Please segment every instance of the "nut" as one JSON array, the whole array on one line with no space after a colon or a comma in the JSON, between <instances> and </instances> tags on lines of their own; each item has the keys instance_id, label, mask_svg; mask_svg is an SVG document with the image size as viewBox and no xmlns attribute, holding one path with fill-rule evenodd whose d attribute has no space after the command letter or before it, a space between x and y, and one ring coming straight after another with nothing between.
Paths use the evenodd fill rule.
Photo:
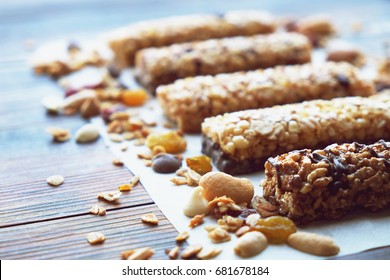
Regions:
<instances>
[{"instance_id":1,"label":"nut","mask_svg":"<svg viewBox=\"0 0 390 280\"><path fill-rule=\"evenodd\" d=\"M198 184L204 188L203 196L210 201L217 197L227 196L235 201L238 204L245 202L249 205L251 201L254 194L254 188L252 184L248 179L244 178L236 178L232 176L222 172L210 172L204 175L203 175Z\"/></svg>"},{"instance_id":2,"label":"nut","mask_svg":"<svg viewBox=\"0 0 390 280\"><path fill-rule=\"evenodd\" d=\"M250 231L250 227L248 226L242 226L242 227L238 229L235 233L237 237L241 237L242 236L248 232Z\"/></svg>"},{"instance_id":3,"label":"nut","mask_svg":"<svg viewBox=\"0 0 390 280\"><path fill-rule=\"evenodd\" d=\"M218 226L208 232L208 236L213 243L219 243L226 242L231 240L231 237L225 228L221 226Z\"/></svg>"},{"instance_id":4,"label":"nut","mask_svg":"<svg viewBox=\"0 0 390 280\"><path fill-rule=\"evenodd\" d=\"M87 239L89 243L93 245L95 244L99 244L104 242L105 240L105 235L100 232L92 232L87 235Z\"/></svg>"},{"instance_id":5,"label":"nut","mask_svg":"<svg viewBox=\"0 0 390 280\"><path fill-rule=\"evenodd\" d=\"M235 247L234 248L235 253L239 256L245 258L252 257L259 254L266 248L268 243L266 238L263 233L252 231L254 232L249 232L240 237L237 242Z\"/></svg>"},{"instance_id":6,"label":"nut","mask_svg":"<svg viewBox=\"0 0 390 280\"><path fill-rule=\"evenodd\" d=\"M64 142L70 139L71 135L69 130L58 127L48 127L46 130L46 132L52 135L54 141L59 142Z\"/></svg>"},{"instance_id":7,"label":"nut","mask_svg":"<svg viewBox=\"0 0 390 280\"><path fill-rule=\"evenodd\" d=\"M204 221L204 219L205 215L203 214L199 215L197 215L192 218L189 225L190 228L193 228L203 223Z\"/></svg>"},{"instance_id":8,"label":"nut","mask_svg":"<svg viewBox=\"0 0 390 280\"><path fill-rule=\"evenodd\" d=\"M225 226L228 231L231 232L235 232L243 225L243 221L242 219L233 217L228 215L224 215L221 219L218 220L218 225L223 226Z\"/></svg>"},{"instance_id":9,"label":"nut","mask_svg":"<svg viewBox=\"0 0 390 280\"><path fill-rule=\"evenodd\" d=\"M99 132L97 127L95 125L91 124L87 124L78 129L78 130L76 133L75 138L77 142L82 143L87 143L95 141L99 136Z\"/></svg>"},{"instance_id":10,"label":"nut","mask_svg":"<svg viewBox=\"0 0 390 280\"><path fill-rule=\"evenodd\" d=\"M112 142L116 142L118 143L123 142L124 139L122 135L117 133L109 133L108 136L109 134L109 138Z\"/></svg>"},{"instance_id":11,"label":"nut","mask_svg":"<svg viewBox=\"0 0 390 280\"><path fill-rule=\"evenodd\" d=\"M301 232L297 232L290 235L287 240L288 245L298 250L311 254L321 256L330 256L337 255L340 250L339 248L332 238L326 236L320 235L313 233Z\"/></svg>"},{"instance_id":12,"label":"nut","mask_svg":"<svg viewBox=\"0 0 390 280\"><path fill-rule=\"evenodd\" d=\"M54 175L49 177L48 176L47 180L46 180L49 185L53 186L57 186L61 185L64 181L64 177L60 175Z\"/></svg>"},{"instance_id":13,"label":"nut","mask_svg":"<svg viewBox=\"0 0 390 280\"><path fill-rule=\"evenodd\" d=\"M72 110L79 111L82 105L86 100L91 99L95 99L97 98L96 91L87 89L83 90L82 90L77 93L70 96L64 99L63 104L63 108L65 111L68 110Z\"/></svg>"},{"instance_id":14,"label":"nut","mask_svg":"<svg viewBox=\"0 0 390 280\"><path fill-rule=\"evenodd\" d=\"M146 260L153 256L154 254L154 250L149 247L144 247L142 248L141 248L125 251L121 253L121 258L127 260Z\"/></svg>"},{"instance_id":15,"label":"nut","mask_svg":"<svg viewBox=\"0 0 390 280\"><path fill-rule=\"evenodd\" d=\"M154 213L150 213L143 215L141 218L142 222L147 223L154 225L157 225L159 221L158 222L158 218L157 218Z\"/></svg>"},{"instance_id":16,"label":"nut","mask_svg":"<svg viewBox=\"0 0 390 280\"><path fill-rule=\"evenodd\" d=\"M203 196L203 188L199 186L199 187L194 188L190 198L185 207L183 211L186 216L189 217L193 217L200 214L208 214L209 211L208 202Z\"/></svg>"},{"instance_id":17,"label":"nut","mask_svg":"<svg viewBox=\"0 0 390 280\"><path fill-rule=\"evenodd\" d=\"M124 165L123 161L122 161L119 159L113 159L112 162L113 165L118 166L123 166Z\"/></svg>"},{"instance_id":18,"label":"nut","mask_svg":"<svg viewBox=\"0 0 390 280\"><path fill-rule=\"evenodd\" d=\"M176 237L176 242L180 242L179 243L184 241L188 239L189 237L189 235L187 231L185 231L181 233Z\"/></svg>"},{"instance_id":19,"label":"nut","mask_svg":"<svg viewBox=\"0 0 390 280\"><path fill-rule=\"evenodd\" d=\"M179 169L181 167L182 163L178 158L170 154L164 153L160 154L159 154L153 158L152 163L152 167L155 172L160 173L172 173Z\"/></svg>"},{"instance_id":20,"label":"nut","mask_svg":"<svg viewBox=\"0 0 390 280\"><path fill-rule=\"evenodd\" d=\"M195 256L199 259L206 260L211 259L215 257L221 253L222 249L212 248L204 248Z\"/></svg>"},{"instance_id":21,"label":"nut","mask_svg":"<svg viewBox=\"0 0 390 280\"><path fill-rule=\"evenodd\" d=\"M195 245L191 245L184 249L184 250L181 255L182 259L189 259L193 257L197 254L202 250L202 246L197 244Z\"/></svg>"},{"instance_id":22,"label":"nut","mask_svg":"<svg viewBox=\"0 0 390 280\"><path fill-rule=\"evenodd\" d=\"M89 213L100 216L105 216L106 214L106 209L103 207L98 205L94 205L89 211Z\"/></svg>"},{"instance_id":23,"label":"nut","mask_svg":"<svg viewBox=\"0 0 390 280\"><path fill-rule=\"evenodd\" d=\"M171 260L179 258L178 257L180 247L178 246L175 247L167 252L168 255Z\"/></svg>"},{"instance_id":24,"label":"nut","mask_svg":"<svg viewBox=\"0 0 390 280\"><path fill-rule=\"evenodd\" d=\"M83 118L88 118L99 115L100 111L100 103L98 99L96 98L92 98L94 99L88 99L83 102L80 109L80 113Z\"/></svg>"},{"instance_id":25,"label":"nut","mask_svg":"<svg viewBox=\"0 0 390 280\"><path fill-rule=\"evenodd\" d=\"M62 100L60 97L51 95L49 96L45 96L42 100L42 104L45 108L49 114L56 114L61 110L62 106Z\"/></svg>"},{"instance_id":26,"label":"nut","mask_svg":"<svg viewBox=\"0 0 390 280\"><path fill-rule=\"evenodd\" d=\"M118 191L114 191L110 192L105 192L98 194L97 198L99 199L103 199L107 201L112 202L117 201L122 194L122 192Z\"/></svg>"}]
</instances>

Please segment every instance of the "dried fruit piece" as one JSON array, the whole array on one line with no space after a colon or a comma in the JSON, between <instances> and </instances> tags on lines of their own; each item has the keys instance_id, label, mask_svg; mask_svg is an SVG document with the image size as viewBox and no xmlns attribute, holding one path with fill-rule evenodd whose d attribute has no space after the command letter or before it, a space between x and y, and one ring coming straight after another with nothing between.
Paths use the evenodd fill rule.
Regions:
<instances>
[{"instance_id":1,"label":"dried fruit piece","mask_svg":"<svg viewBox=\"0 0 390 280\"><path fill-rule=\"evenodd\" d=\"M211 160L208 156L203 155L199 156L186 158L186 163L189 168L195 171L201 175L203 175L212 170Z\"/></svg>"},{"instance_id":2,"label":"dried fruit piece","mask_svg":"<svg viewBox=\"0 0 390 280\"><path fill-rule=\"evenodd\" d=\"M150 213L143 215L141 218L142 222L151 224L155 225L159 224L157 223L159 222L157 217L156 217L154 213Z\"/></svg>"},{"instance_id":3,"label":"dried fruit piece","mask_svg":"<svg viewBox=\"0 0 390 280\"><path fill-rule=\"evenodd\" d=\"M235 247L234 248L235 253L239 256L245 258L251 257L260 254L267 246L267 238L260 232L248 232L239 238Z\"/></svg>"},{"instance_id":4,"label":"dried fruit piece","mask_svg":"<svg viewBox=\"0 0 390 280\"><path fill-rule=\"evenodd\" d=\"M290 235L287 240L288 245L296 249L307 253L316 255L321 256L330 256L337 255L340 250L338 246L332 238L325 236L312 233L302 232L298 232Z\"/></svg>"},{"instance_id":5,"label":"dried fruit piece","mask_svg":"<svg viewBox=\"0 0 390 280\"><path fill-rule=\"evenodd\" d=\"M70 139L71 135L70 131L69 130L58 127L48 127L46 130L46 132L53 136L53 141L60 142L64 142Z\"/></svg>"},{"instance_id":6,"label":"dried fruit piece","mask_svg":"<svg viewBox=\"0 0 390 280\"><path fill-rule=\"evenodd\" d=\"M97 198L99 199L103 199L110 202L113 202L118 200L122 194L122 192L118 191L113 191L109 192L105 192L98 194Z\"/></svg>"},{"instance_id":7,"label":"dried fruit piece","mask_svg":"<svg viewBox=\"0 0 390 280\"><path fill-rule=\"evenodd\" d=\"M98 205L94 205L89 211L89 213L100 216L105 216L106 214L106 209L103 207Z\"/></svg>"},{"instance_id":8,"label":"dried fruit piece","mask_svg":"<svg viewBox=\"0 0 390 280\"><path fill-rule=\"evenodd\" d=\"M184 249L184 250L181 255L182 259L190 259L194 257L198 253L202 250L202 246L197 244L193 245L191 245Z\"/></svg>"},{"instance_id":9,"label":"dried fruit piece","mask_svg":"<svg viewBox=\"0 0 390 280\"><path fill-rule=\"evenodd\" d=\"M199 259L206 260L211 259L215 257L221 253L222 249L216 248L204 248L195 256Z\"/></svg>"},{"instance_id":10,"label":"dried fruit piece","mask_svg":"<svg viewBox=\"0 0 390 280\"><path fill-rule=\"evenodd\" d=\"M142 89L137 89L133 90L124 90L121 95L121 100L125 105L130 106L140 106L144 104L148 98L148 95L146 91Z\"/></svg>"},{"instance_id":11,"label":"dried fruit piece","mask_svg":"<svg viewBox=\"0 0 390 280\"><path fill-rule=\"evenodd\" d=\"M130 191L132 187L131 186L130 184L123 184L119 186L118 189L120 192L126 191Z\"/></svg>"},{"instance_id":12,"label":"dried fruit piece","mask_svg":"<svg viewBox=\"0 0 390 280\"><path fill-rule=\"evenodd\" d=\"M272 216L274 217L270 217L263 219L259 219L252 229L258 231L262 232L267 238L270 243L274 244L278 244L286 242L289 235L296 232L296 227L293 221L286 217L276 216Z\"/></svg>"},{"instance_id":13,"label":"dried fruit piece","mask_svg":"<svg viewBox=\"0 0 390 280\"><path fill-rule=\"evenodd\" d=\"M160 173L172 173L179 169L183 163L173 155L164 153L158 155L153 158L152 163L152 167L155 172Z\"/></svg>"},{"instance_id":14,"label":"dried fruit piece","mask_svg":"<svg viewBox=\"0 0 390 280\"><path fill-rule=\"evenodd\" d=\"M99 136L99 131L97 127L95 125L91 124L87 124L78 129L75 136L77 142L82 143L87 143L95 141Z\"/></svg>"},{"instance_id":15,"label":"dried fruit piece","mask_svg":"<svg viewBox=\"0 0 390 280\"><path fill-rule=\"evenodd\" d=\"M99 232L92 232L88 234L87 237L88 242L93 245L95 244L99 244L104 242L105 241L105 237L103 233Z\"/></svg>"},{"instance_id":16,"label":"dried fruit piece","mask_svg":"<svg viewBox=\"0 0 390 280\"><path fill-rule=\"evenodd\" d=\"M160 145L156 145L158 146L153 147L152 151L153 155L157 155L162 153L166 153L166 151L164 147Z\"/></svg>"},{"instance_id":17,"label":"dried fruit piece","mask_svg":"<svg viewBox=\"0 0 390 280\"><path fill-rule=\"evenodd\" d=\"M208 236L213 243L219 243L226 242L231 240L231 237L225 228L220 226L218 226L216 227L210 231L209 230Z\"/></svg>"},{"instance_id":18,"label":"dried fruit piece","mask_svg":"<svg viewBox=\"0 0 390 280\"><path fill-rule=\"evenodd\" d=\"M154 250L149 247L144 247L142 248L141 248L125 251L121 253L121 258L127 260L146 260L151 258L154 254Z\"/></svg>"},{"instance_id":19,"label":"dried fruit piece","mask_svg":"<svg viewBox=\"0 0 390 280\"><path fill-rule=\"evenodd\" d=\"M184 152L186 149L186 140L176 131L168 131L170 132L160 133L151 133L146 139L146 145L149 149L154 150L152 149L156 146L163 146L167 153L171 153L174 154Z\"/></svg>"},{"instance_id":20,"label":"dried fruit piece","mask_svg":"<svg viewBox=\"0 0 390 280\"><path fill-rule=\"evenodd\" d=\"M190 221L189 227L192 228L193 228L203 223L204 221L205 214L199 214L201 215L197 215L193 217Z\"/></svg>"},{"instance_id":21,"label":"dried fruit piece","mask_svg":"<svg viewBox=\"0 0 390 280\"><path fill-rule=\"evenodd\" d=\"M54 175L49 177L48 176L47 180L46 180L49 185L53 186L57 186L61 185L64 181L64 177L60 175Z\"/></svg>"},{"instance_id":22,"label":"dried fruit piece","mask_svg":"<svg viewBox=\"0 0 390 280\"><path fill-rule=\"evenodd\" d=\"M176 241L178 242L182 242L188 239L189 237L189 235L187 231L185 231L181 233L176 237Z\"/></svg>"}]
</instances>

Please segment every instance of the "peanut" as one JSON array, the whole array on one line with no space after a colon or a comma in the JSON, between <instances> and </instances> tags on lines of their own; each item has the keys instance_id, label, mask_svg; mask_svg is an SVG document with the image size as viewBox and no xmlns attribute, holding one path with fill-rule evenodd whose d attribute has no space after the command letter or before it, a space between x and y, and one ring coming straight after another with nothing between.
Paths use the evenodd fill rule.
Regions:
<instances>
[{"instance_id":1,"label":"peanut","mask_svg":"<svg viewBox=\"0 0 390 280\"><path fill-rule=\"evenodd\" d=\"M247 203L249 205L254 195L254 188L252 184L248 179L244 178L236 178L232 176L222 172L209 172L201 177L201 178L198 184L204 188L203 196L208 200L211 201L215 198L218 197L226 196L232 199L237 204L243 203Z\"/></svg>"},{"instance_id":2,"label":"peanut","mask_svg":"<svg viewBox=\"0 0 390 280\"><path fill-rule=\"evenodd\" d=\"M254 231L245 234L239 238L237 243L235 247L234 248L235 253L239 256L245 258L251 257L259 254L267 247L268 241L267 243L267 238L262 233Z\"/></svg>"},{"instance_id":3,"label":"peanut","mask_svg":"<svg viewBox=\"0 0 390 280\"><path fill-rule=\"evenodd\" d=\"M311 254L321 256L330 256L337 255L340 249L339 248L332 238L326 236L320 235L313 233L302 232L298 232L290 235L287 240L288 245L298 250Z\"/></svg>"}]
</instances>

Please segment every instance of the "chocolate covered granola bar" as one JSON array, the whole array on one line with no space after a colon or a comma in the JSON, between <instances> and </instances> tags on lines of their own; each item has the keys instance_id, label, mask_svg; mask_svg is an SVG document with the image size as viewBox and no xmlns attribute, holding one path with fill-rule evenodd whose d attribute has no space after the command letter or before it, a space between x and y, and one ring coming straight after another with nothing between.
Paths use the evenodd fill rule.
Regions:
<instances>
[{"instance_id":1,"label":"chocolate covered granola bar","mask_svg":"<svg viewBox=\"0 0 390 280\"><path fill-rule=\"evenodd\" d=\"M317 65L307 64L303 65L283 66L247 72L241 72L230 74L221 74L214 76L201 76L177 80L172 84L158 87L156 91L157 96L166 116L178 123L179 128L186 132L195 133L200 131L201 124L205 118L225 113L248 109L268 107L281 104L293 103L315 99L331 99L336 97L353 96L362 96L366 97L375 94L375 90L373 82L362 78L358 69L347 63L328 63Z\"/></svg>"},{"instance_id":2,"label":"chocolate covered granola bar","mask_svg":"<svg viewBox=\"0 0 390 280\"><path fill-rule=\"evenodd\" d=\"M260 11L233 11L220 15L204 14L180 16L140 22L118 29L108 35L109 44L115 54L116 60L121 67L133 66L136 52L143 48L167 46L174 43L178 43L215 38L231 37L236 36L251 36L249 35L272 33L276 27L275 19L268 12Z\"/></svg>"},{"instance_id":3,"label":"chocolate covered granola bar","mask_svg":"<svg viewBox=\"0 0 390 280\"><path fill-rule=\"evenodd\" d=\"M143 86L152 91L159 85L171 83L180 78L202 75L213 75L221 73L229 73L239 71L270 67L278 65L297 64L308 63L311 59L311 48L310 43L306 37L300 34L292 33L274 33L270 35L259 35L248 37L238 37L219 39L214 39L205 41L189 43L177 44L162 48L151 48L142 50L137 53L135 74L137 79Z\"/></svg>"},{"instance_id":4,"label":"chocolate covered granola bar","mask_svg":"<svg viewBox=\"0 0 390 280\"><path fill-rule=\"evenodd\" d=\"M202 127L203 144L202 149L204 153L212 157L215 164L222 171L232 174L247 173L262 169L262 165L268 157L276 155L297 149L310 148L322 148L330 144L356 141L366 143L381 139L390 140L390 91L370 97L348 97L329 100L314 100L295 104L276 106L268 108L235 112L208 118L203 122Z\"/></svg>"},{"instance_id":5,"label":"chocolate covered granola bar","mask_svg":"<svg viewBox=\"0 0 390 280\"><path fill-rule=\"evenodd\" d=\"M335 144L329 146L322 150L307 150L293 151L273 158L269 158L265 164L265 172L266 178L262 183L264 198L277 207L279 214L287 216L298 223L305 223L320 219L338 219L353 209L362 207L374 211L382 209L390 205L390 143L382 140L374 144L368 145L353 143L339 145Z\"/></svg>"}]
</instances>

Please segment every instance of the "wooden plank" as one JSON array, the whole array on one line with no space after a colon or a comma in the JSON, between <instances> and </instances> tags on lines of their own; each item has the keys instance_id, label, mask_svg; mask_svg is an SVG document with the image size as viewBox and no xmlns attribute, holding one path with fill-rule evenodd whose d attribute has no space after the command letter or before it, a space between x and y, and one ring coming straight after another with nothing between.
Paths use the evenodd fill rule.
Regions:
<instances>
[{"instance_id":1,"label":"wooden plank","mask_svg":"<svg viewBox=\"0 0 390 280\"><path fill-rule=\"evenodd\" d=\"M84 215L56 220L4 228L0 228L0 259L119 259L121 251L147 246L153 248L156 252L154 259L167 259L164 250L171 249L176 245L175 238L177 233L155 205L146 205L144 206L108 211L106 216ZM89 232L101 231L106 237L106 241L102 244L93 246L87 243L86 236ZM159 220L159 225L152 226L143 223L139 220L142 215L151 212L155 213Z\"/></svg>"},{"instance_id":2,"label":"wooden plank","mask_svg":"<svg viewBox=\"0 0 390 280\"><path fill-rule=\"evenodd\" d=\"M128 182L132 175L126 168L112 166L113 155L106 149L102 140L89 144L76 144L73 140L63 143L54 143L50 140L50 136L44 133L45 124L36 127L22 128L0 132L0 141L5 149L2 153L3 163L0 167L0 226L8 225L73 215L87 212L90 207L97 202L96 196L99 192L115 190L118 185ZM124 194L120 204L106 204L108 209L120 207L134 206L153 202L142 186L137 186L130 193ZM64 184L56 188L47 185L46 178L54 174L61 174L66 180ZM69 127L69 123L64 118L62 126ZM79 119L75 124L78 128L83 121Z\"/></svg>"}]
</instances>

